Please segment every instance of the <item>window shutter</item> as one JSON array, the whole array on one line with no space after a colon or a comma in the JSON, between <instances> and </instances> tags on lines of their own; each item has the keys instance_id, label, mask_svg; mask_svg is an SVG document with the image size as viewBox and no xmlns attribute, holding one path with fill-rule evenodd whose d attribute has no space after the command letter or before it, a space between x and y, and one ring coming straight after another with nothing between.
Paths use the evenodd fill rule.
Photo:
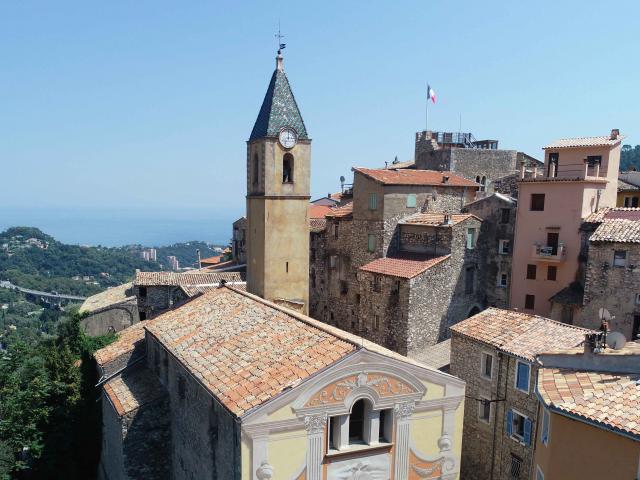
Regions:
<instances>
[{"instance_id":1,"label":"window shutter","mask_svg":"<svg viewBox=\"0 0 640 480\"><path fill-rule=\"evenodd\" d=\"M524 441L526 445L531 445L531 439L532 423L531 419L527 418L525 419L524 428Z\"/></svg>"},{"instance_id":2,"label":"window shutter","mask_svg":"<svg viewBox=\"0 0 640 480\"><path fill-rule=\"evenodd\" d=\"M505 428L508 436L512 436L513 413L511 409L510 408L507 412L506 419L506 424Z\"/></svg>"}]
</instances>

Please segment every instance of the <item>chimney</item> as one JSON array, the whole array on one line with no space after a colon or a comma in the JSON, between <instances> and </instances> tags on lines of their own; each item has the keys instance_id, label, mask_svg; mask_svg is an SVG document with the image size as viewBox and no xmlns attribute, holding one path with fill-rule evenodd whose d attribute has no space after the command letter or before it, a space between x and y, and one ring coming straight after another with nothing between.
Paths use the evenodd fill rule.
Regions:
<instances>
[{"instance_id":1,"label":"chimney","mask_svg":"<svg viewBox=\"0 0 640 480\"><path fill-rule=\"evenodd\" d=\"M452 224L451 215L446 213L444 215L443 224L446 225L450 225Z\"/></svg>"},{"instance_id":2,"label":"chimney","mask_svg":"<svg viewBox=\"0 0 640 480\"><path fill-rule=\"evenodd\" d=\"M525 168L526 164L524 160L523 159L520 163L520 179L524 179L525 177Z\"/></svg>"},{"instance_id":3,"label":"chimney","mask_svg":"<svg viewBox=\"0 0 640 480\"><path fill-rule=\"evenodd\" d=\"M449 176L447 175L443 175L442 179L442 183L448 183L449 179Z\"/></svg>"},{"instance_id":4,"label":"chimney","mask_svg":"<svg viewBox=\"0 0 640 480\"><path fill-rule=\"evenodd\" d=\"M619 129L612 129L611 132L610 139L612 140L616 140L619 136L620 134Z\"/></svg>"}]
</instances>

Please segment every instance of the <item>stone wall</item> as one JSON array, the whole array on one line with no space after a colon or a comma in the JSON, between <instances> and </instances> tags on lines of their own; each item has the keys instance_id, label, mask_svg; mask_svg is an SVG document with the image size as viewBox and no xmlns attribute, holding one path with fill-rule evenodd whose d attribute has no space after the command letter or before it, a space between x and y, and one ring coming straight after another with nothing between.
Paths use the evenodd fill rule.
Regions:
<instances>
[{"instance_id":1,"label":"stone wall","mask_svg":"<svg viewBox=\"0 0 640 480\"><path fill-rule=\"evenodd\" d=\"M483 220L477 244L480 259L479 280L484 289L485 296L483 302L485 306L493 306L501 308L508 308L511 279L512 254L517 207L517 203L501 199L494 195L467 205L464 210L475 215ZM500 240L508 240L510 245L508 254L502 254L499 250ZM500 277L502 273L507 274L507 286L500 286ZM508 221L503 223L503 210L508 211Z\"/></svg>"},{"instance_id":2,"label":"stone wall","mask_svg":"<svg viewBox=\"0 0 640 480\"><path fill-rule=\"evenodd\" d=\"M120 419L103 391L101 397L102 423L102 441L101 454L98 475L99 480L125 480L122 444L123 435L121 419Z\"/></svg>"},{"instance_id":3,"label":"stone wall","mask_svg":"<svg viewBox=\"0 0 640 480\"><path fill-rule=\"evenodd\" d=\"M511 480L510 470L512 453L522 460L521 479L531 478L536 435L538 404L534 391L537 369L532 365L528 394L515 389L516 358L498 352L494 347L455 333L452 336L450 373L466 381L466 394L469 398L465 403L461 469L461 478L472 480L484 480L490 478L502 480ZM532 420L531 445L525 445L507 436L505 415L509 409L514 409ZM492 354L494 359L494 371L491 381L481 376L481 354L484 352ZM487 398L493 401L489 424L479 419L479 398Z\"/></svg>"},{"instance_id":4,"label":"stone wall","mask_svg":"<svg viewBox=\"0 0 640 480\"><path fill-rule=\"evenodd\" d=\"M169 286L163 285L161 286L151 286L143 287L135 286L134 291L137 301L140 319L150 319L166 311L174 306L187 300L187 296L181 288L177 286ZM141 288L146 289L146 295L141 295Z\"/></svg>"},{"instance_id":5,"label":"stone wall","mask_svg":"<svg viewBox=\"0 0 640 480\"><path fill-rule=\"evenodd\" d=\"M601 322L599 312L601 308L606 308L613 317L609 322L610 330L623 333L630 341L635 321L640 323L640 306L637 302L636 295L640 293L640 276L637 272L640 265L640 245L632 243L597 243L591 242L589 246L588 257L586 268L583 311L575 323L581 326L595 329L599 328ZM613 267L614 251L622 250L627 252L627 260L626 267Z\"/></svg>"},{"instance_id":6,"label":"stone wall","mask_svg":"<svg viewBox=\"0 0 640 480\"><path fill-rule=\"evenodd\" d=\"M118 332L140 321L139 317L136 297L133 297L123 302L109 306L93 312L82 319L81 324L86 334L93 336L103 335L112 332Z\"/></svg>"}]
</instances>

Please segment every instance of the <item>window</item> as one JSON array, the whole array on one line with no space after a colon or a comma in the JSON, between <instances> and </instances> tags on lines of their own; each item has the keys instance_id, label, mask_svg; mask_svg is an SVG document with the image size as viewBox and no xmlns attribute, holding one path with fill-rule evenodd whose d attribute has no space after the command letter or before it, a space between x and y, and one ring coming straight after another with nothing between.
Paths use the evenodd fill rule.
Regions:
<instances>
[{"instance_id":1,"label":"window","mask_svg":"<svg viewBox=\"0 0 640 480\"><path fill-rule=\"evenodd\" d=\"M359 444L364 443L364 427L365 405L365 400L362 399L357 401L353 404L349 418L349 432L348 436L349 440L349 444Z\"/></svg>"},{"instance_id":2,"label":"window","mask_svg":"<svg viewBox=\"0 0 640 480\"><path fill-rule=\"evenodd\" d=\"M285 262L285 272L288 273L289 271L289 262Z\"/></svg>"},{"instance_id":3,"label":"window","mask_svg":"<svg viewBox=\"0 0 640 480\"><path fill-rule=\"evenodd\" d=\"M337 239L338 239L339 229L339 225L336 221L336 223L334 223L333 228L334 238Z\"/></svg>"},{"instance_id":4,"label":"window","mask_svg":"<svg viewBox=\"0 0 640 480\"><path fill-rule=\"evenodd\" d=\"M533 310L535 307L535 295L527 294L525 296L525 309Z\"/></svg>"},{"instance_id":5,"label":"window","mask_svg":"<svg viewBox=\"0 0 640 480\"><path fill-rule=\"evenodd\" d=\"M557 175L559 155L558 153L550 153L549 156L548 169L547 176L550 177L557 177Z\"/></svg>"},{"instance_id":6,"label":"window","mask_svg":"<svg viewBox=\"0 0 640 480\"><path fill-rule=\"evenodd\" d=\"M640 340L640 315L634 315L633 325L632 330L632 334L631 338L633 341Z\"/></svg>"},{"instance_id":7,"label":"window","mask_svg":"<svg viewBox=\"0 0 640 480\"><path fill-rule=\"evenodd\" d=\"M486 379L491 379L493 375L493 364L494 358L491 354L483 352L481 355L481 376Z\"/></svg>"},{"instance_id":8,"label":"window","mask_svg":"<svg viewBox=\"0 0 640 480\"><path fill-rule=\"evenodd\" d=\"M548 266L547 271L547 280L554 281L556 281L557 275L557 267L555 266Z\"/></svg>"},{"instance_id":9,"label":"window","mask_svg":"<svg viewBox=\"0 0 640 480\"><path fill-rule=\"evenodd\" d=\"M360 294L358 294L360 293L356 294L356 304L360 304L361 298Z\"/></svg>"},{"instance_id":10,"label":"window","mask_svg":"<svg viewBox=\"0 0 640 480\"><path fill-rule=\"evenodd\" d=\"M481 183L480 191L486 191L486 176L483 176L480 183Z\"/></svg>"},{"instance_id":11,"label":"window","mask_svg":"<svg viewBox=\"0 0 640 480\"><path fill-rule=\"evenodd\" d=\"M521 479L522 465L522 459L515 455L511 454L511 458L510 475L511 480L517 480Z\"/></svg>"},{"instance_id":12,"label":"window","mask_svg":"<svg viewBox=\"0 0 640 480\"><path fill-rule=\"evenodd\" d=\"M629 208L627 207L631 207L631 198L633 197L625 196L624 199L624 205L622 206Z\"/></svg>"},{"instance_id":13,"label":"window","mask_svg":"<svg viewBox=\"0 0 640 480\"><path fill-rule=\"evenodd\" d=\"M359 399L352 405L351 410L348 414L329 417L327 425L328 450L345 450L354 445L375 445L381 442L390 442L393 428L393 417L391 409L375 411L368 400Z\"/></svg>"},{"instance_id":14,"label":"window","mask_svg":"<svg viewBox=\"0 0 640 480\"><path fill-rule=\"evenodd\" d=\"M253 184L256 185L259 183L259 158L257 154L254 154L253 167Z\"/></svg>"},{"instance_id":15,"label":"window","mask_svg":"<svg viewBox=\"0 0 640 480\"><path fill-rule=\"evenodd\" d=\"M588 156L587 158L588 170L588 175L593 176L596 172L596 168L595 170L596 165L600 165L602 157L600 156Z\"/></svg>"},{"instance_id":16,"label":"window","mask_svg":"<svg viewBox=\"0 0 640 480\"><path fill-rule=\"evenodd\" d=\"M551 255L557 255L558 253L559 239L559 233L555 232L548 232L547 235L547 247L550 247L551 253Z\"/></svg>"},{"instance_id":17,"label":"window","mask_svg":"<svg viewBox=\"0 0 640 480\"><path fill-rule=\"evenodd\" d=\"M466 248L468 249L472 249L475 247L475 243L476 229L474 228L468 228L467 231Z\"/></svg>"},{"instance_id":18,"label":"window","mask_svg":"<svg viewBox=\"0 0 640 480\"><path fill-rule=\"evenodd\" d=\"M468 267L466 268L465 277L465 292L466 294L470 294L474 293L475 273L475 268L473 267Z\"/></svg>"},{"instance_id":19,"label":"window","mask_svg":"<svg viewBox=\"0 0 640 480\"><path fill-rule=\"evenodd\" d=\"M505 239L501 239L500 241L499 239L499 248L498 252L502 255L506 255L510 254L510 240Z\"/></svg>"},{"instance_id":20,"label":"window","mask_svg":"<svg viewBox=\"0 0 640 480\"><path fill-rule=\"evenodd\" d=\"M508 208L502 208L501 211L501 216L500 223L503 224L508 224L510 220L510 209Z\"/></svg>"},{"instance_id":21,"label":"window","mask_svg":"<svg viewBox=\"0 0 640 480\"><path fill-rule=\"evenodd\" d=\"M506 425L508 436L526 445L530 445L531 439L531 435L532 423L530 419L513 409L509 409L507 412Z\"/></svg>"},{"instance_id":22,"label":"window","mask_svg":"<svg viewBox=\"0 0 640 480\"><path fill-rule=\"evenodd\" d=\"M621 250L615 250L614 253L613 266L619 267L623 267L626 266L627 255L627 251Z\"/></svg>"},{"instance_id":23,"label":"window","mask_svg":"<svg viewBox=\"0 0 640 480\"><path fill-rule=\"evenodd\" d=\"M139 287L139 294L141 298L146 298L147 296L147 287L143 286Z\"/></svg>"},{"instance_id":24,"label":"window","mask_svg":"<svg viewBox=\"0 0 640 480\"><path fill-rule=\"evenodd\" d=\"M548 445L549 437L550 414L548 409L544 408L543 407L542 425L540 439L543 445Z\"/></svg>"},{"instance_id":25,"label":"window","mask_svg":"<svg viewBox=\"0 0 640 480\"><path fill-rule=\"evenodd\" d=\"M534 264L528 264L527 266L527 270L526 279L531 279L535 280L536 278L537 270L537 266Z\"/></svg>"},{"instance_id":26,"label":"window","mask_svg":"<svg viewBox=\"0 0 640 480\"><path fill-rule=\"evenodd\" d=\"M544 480L544 474L540 466L538 465L536 465L536 480Z\"/></svg>"},{"instance_id":27,"label":"window","mask_svg":"<svg viewBox=\"0 0 640 480\"><path fill-rule=\"evenodd\" d=\"M348 292L348 282L345 280L340 280L340 293L343 294L347 294Z\"/></svg>"},{"instance_id":28,"label":"window","mask_svg":"<svg viewBox=\"0 0 640 480\"><path fill-rule=\"evenodd\" d=\"M371 193L369 197L369 209L372 210L376 210L377 208L377 194L375 193Z\"/></svg>"},{"instance_id":29,"label":"window","mask_svg":"<svg viewBox=\"0 0 640 480\"><path fill-rule=\"evenodd\" d=\"M508 285L508 274L506 273L501 273L499 277L499 281L498 286L501 287L507 287Z\"/></svg>"},{"instance_id":30,"label":"window","mask_svg":"<svg viewBox=\"0 0 640 480\"><path fill-rule=\"evenodd\" d=\"M386 443L391 442L392 436L392 431L393 417L392 413L390 409L386 410L381 410L379 415L379 432L378 441L381 443Z\"/></svg>"},{"instance_id":31,"label":"window","mask_svg":"<svg viewBox=\"0 0 640 480\"><path fill-rule=\"evenodd\" d=\"M488 398L480 396L482 397L478 402L478 416L479 420L486 423L490 423L492 404Z\"/></svg>"},{"instance_id":32,"label":"window","mask_svg":"<svg viewBox=\"0 0 640 480\"><path fill-rule=\"evenodd\" d=\"M286 153L283 157L283 169L282 167L283 175L283 183L294 183L294 158L292 154Z\"/></svg>"},{"instance_id":33,"label":"window","mask_svg":"<svg viewBox=\"0 0 640 480\"><path fill-rule=\"evenodd\" d=\"M382 277L379 275L375 275L373 281L373 290L376 292L381 292L382 288L381 289L382 283Z\"/></svg>"},{"instance_id":34,"label":"window","mask_svg":"<svg viewBox=\"0 0 640 480\"><path fill-rule=\"evenodd\" d=\"M517 361L516 366L516 370L515 387L522 392L529 393L530 373L530 365L527 363L521 361Z\"/></svg>"},{"instance_id":35,"label":"window","mask_svg":"<svg viewBox=\"0 0 640 480\"><path fill-rule=\"evenodd\" d=\"M375 252L376 248L376 238L375 234L368 234L368 242L367 249L368 247L368 252Z\"/></svg>"},{"instance_id":36,"label":"window","mask_svg":"<svg viewBox=\"0 0 640 480\"><path fill-rule=\"evenodd\" d=\"M531 201L530 210L533 211L544 211L545 198L545 194L532 194L531 197Z\"/></svg>"},{"instance_id":37,"label":"window","mask_svg":"<svg viewBox=\"0 0 640 480\"><path fill-rule=\"evenodd\" d=\"M406 207L409 208L415 208L417 204L417 199L415 194L409 194L407 197L406 203Z\"/></svg>"}]
</instances>

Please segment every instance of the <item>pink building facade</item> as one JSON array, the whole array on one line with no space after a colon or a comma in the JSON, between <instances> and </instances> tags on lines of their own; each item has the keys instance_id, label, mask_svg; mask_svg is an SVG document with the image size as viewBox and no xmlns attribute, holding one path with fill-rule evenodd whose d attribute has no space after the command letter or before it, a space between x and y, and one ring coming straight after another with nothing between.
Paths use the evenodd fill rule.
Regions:
<instances>
[{"instance_id":1,"label":"pink building facade","mask_svg":"<svg viewBox=\"0 0 640 480\"><path fill-rule=\"evenodd\" d=\"M511 281L512 281L510 303L512 308L529 313L551 317L550 297L579 279L581 241L580 226L585 217L602 207L612 207L616 204L618 172L622 137L617 130L612 130L611 135L558 140L545 147L545 160L543 172L536 172L529 178L524 178L524 168L521 173ZM556 320L572 321L570 317Z\"/></svg>"}]
</instances>

